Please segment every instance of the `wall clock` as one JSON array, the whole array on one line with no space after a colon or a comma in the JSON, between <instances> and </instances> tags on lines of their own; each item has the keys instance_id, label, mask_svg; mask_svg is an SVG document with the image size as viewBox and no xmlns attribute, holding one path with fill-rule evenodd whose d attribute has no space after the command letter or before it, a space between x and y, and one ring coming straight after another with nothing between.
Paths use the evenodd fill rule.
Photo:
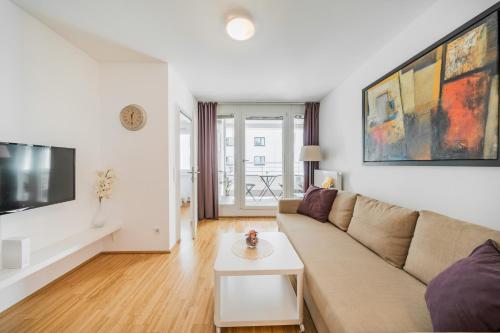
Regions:
<instances>
[{"instance_id":1,"label":"wall clock","mask_svg":"<svg viewBox=\"0 0 500 333\"><path fill-rule=\"evenodd\" d=\"M129 130L134 131L139 130L145 126L146 120L146 113L144 109L140 106L135 104L131 104L123 108L120 113L120 119L122 126Z\"/></svg>"}]
</instances>

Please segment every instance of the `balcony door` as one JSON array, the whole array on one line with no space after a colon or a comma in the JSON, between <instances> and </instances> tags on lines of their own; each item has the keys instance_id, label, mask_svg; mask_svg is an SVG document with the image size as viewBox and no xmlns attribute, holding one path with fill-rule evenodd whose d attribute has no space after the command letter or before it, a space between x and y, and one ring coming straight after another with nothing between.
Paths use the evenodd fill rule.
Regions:
<instances>
[{"instance_id":1,"label":"balcony door","mask_svg":"<svg viewBox=\"0 0 500 333\"><path fill-rule=\"evenodd\" d=\"M279 199L302 195L303 168L303 162L298 161L303 139L303 105L294 104L266 105L231 104L219 106L218 115L217 132L218 142L219 192L220 216L247 216L272 215L276 210Z\"/></svg>"},{"instance_id":2,"label":"balcony door","mask_svg":"<svg viewBox=\"0 0 500 333\"><path fill-rule=\"evenodd\" d=\"M283 146L284 122L286 115L282 114L270 115L250 115L246 114L244 118L243 144L244 156L242 160L243 176L242 190L244 191L242 197L244 197L243 208L259 208L276 207L279 199L284 196L285 184L285 169L283 152L284 152Z\"/></svg>"}]
</instances>

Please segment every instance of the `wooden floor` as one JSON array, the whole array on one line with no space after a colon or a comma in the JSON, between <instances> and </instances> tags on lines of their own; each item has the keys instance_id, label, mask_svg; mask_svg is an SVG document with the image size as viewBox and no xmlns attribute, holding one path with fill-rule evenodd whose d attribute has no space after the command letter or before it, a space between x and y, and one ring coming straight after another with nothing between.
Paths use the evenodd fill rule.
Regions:
<instances>
[{"instance_id":1,"label":"wooden floor","mask_svg":"<svg viewBox=\"0 0 500 333\"><path fill-rule=\"evenodd\" d=\"M243 232L253 227L262 231L277 231L276 221L270 218L239 218L200 222L197 239L193 242L189 234L189 226L182 229L183 241L169 254L103 254L6 311L0 314L0 332L180 332L213 332L213 275L212 266L216 255L218 236L225 232ZM267 327L223 329L223 332L299 332L297 326ZM305 317L306 332L316 332L306 308Z\"/></svg>"}]
</instances>

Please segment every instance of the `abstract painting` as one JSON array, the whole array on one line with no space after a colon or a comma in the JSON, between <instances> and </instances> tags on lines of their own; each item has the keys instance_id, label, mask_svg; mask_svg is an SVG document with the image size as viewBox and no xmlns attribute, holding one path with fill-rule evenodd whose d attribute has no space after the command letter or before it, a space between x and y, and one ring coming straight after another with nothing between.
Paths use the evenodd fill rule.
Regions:
<instances>
[{"instance_id":1,"label":"abstract painting","mask_svg":"<svg viewBox=\"0 0 500 333\"><path fill-rule=\"evenodd\" d=\"M499 146L498 36L498 11L492 12L468 23L462 30L445 38L363 90L364 163L369 164L487 165L500 165Z\"/></svg>"}]
</instances>

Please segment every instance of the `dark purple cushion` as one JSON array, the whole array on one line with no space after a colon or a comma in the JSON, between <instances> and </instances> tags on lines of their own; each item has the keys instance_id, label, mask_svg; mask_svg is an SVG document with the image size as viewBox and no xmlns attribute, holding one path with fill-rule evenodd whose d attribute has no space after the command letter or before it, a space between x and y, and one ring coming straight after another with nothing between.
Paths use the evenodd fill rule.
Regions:
<instances>
[{"instance_id":1,"label":"dark purple cushion","mask_svg":"<svg viewBox=\"0 0 500 333\"><path fill-rule=\"evenodd\" d=\"M494 240L489 240L477 247L468 257L458 261L442 272L429 283L425 296L426 302L430 313L434 331L459 332L473 332L500 331L500 251Z\"/></svg>"},{"instance_id":2,"label":"dark purple cushion","mask_svg":"<svg viewBox=\"0 0 500 333\"><path fill-rule=\"evenodd\" d=\"M308 216L322 222L328 222L328 216L331 209L337 193L337 189L325 189L314 186L310 186L304 195L304 197L298 208L298 213L304 215Z\"/></svg>"}]
</instances>

